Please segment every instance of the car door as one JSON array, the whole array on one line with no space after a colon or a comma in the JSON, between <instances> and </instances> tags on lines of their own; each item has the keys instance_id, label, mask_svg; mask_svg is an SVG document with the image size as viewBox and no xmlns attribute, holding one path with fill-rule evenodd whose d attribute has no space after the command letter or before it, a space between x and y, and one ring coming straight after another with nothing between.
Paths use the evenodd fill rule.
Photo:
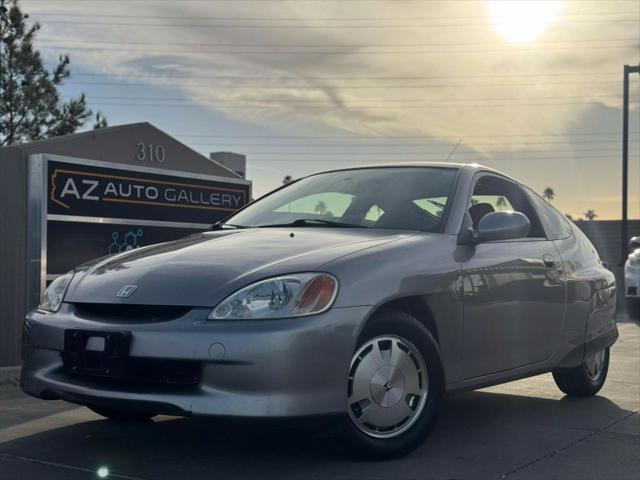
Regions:
<instances>
[{"instance_id":1,"label":"car door","mask_svg":"<svg viewBox=\"0 0 640 480\"><path fill-rule=\"evenodd\" d=\"M532 224L527 238L483 243L469 247L462 261L464 327L463 332L464 377L468 379L542 362L550 357L554 351L562 329L565 298L565 286L560 277L561 262L554 243L547 238L545 230L527 195L518 184L500 176L483 173L476 177L468 211L476 228L481 217L493 210L514 210L525 214Z\"/></svg>"}]
</instances>

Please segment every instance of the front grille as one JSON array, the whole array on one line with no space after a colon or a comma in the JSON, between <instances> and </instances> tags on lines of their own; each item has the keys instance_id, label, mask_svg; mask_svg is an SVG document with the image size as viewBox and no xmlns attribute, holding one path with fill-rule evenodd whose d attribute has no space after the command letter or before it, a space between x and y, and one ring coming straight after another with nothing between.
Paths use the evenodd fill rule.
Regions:
<instances>
[{"instance_id":1,"label":"front grille","mask_svg":"<svg viewBox=\"0 0 640 480\"><path fill-rule=\"evenodd\" d=\"M76 373L66 368L67 373L79 377L87 377L95 379L105 383L114 384L139 384L171 385L181 386L196 385L200 383L202 370L202 363L195 361L128 357L125 362L122 377L118 378L114 378L88 373Z\"/></svg>"},{"instance_id":2,"label":"front grille","mask_svg":"<svg viewBox=\"0 0 640 480\"><path fill-rule=\"evenodd\" d=\"M166 306L123 304L87 303L74 303L73 305L76 316L86 319L106 322L141 323L170 321L181 317L190 311L192 307L176 306Z\"/></svg>"}]
</instances>

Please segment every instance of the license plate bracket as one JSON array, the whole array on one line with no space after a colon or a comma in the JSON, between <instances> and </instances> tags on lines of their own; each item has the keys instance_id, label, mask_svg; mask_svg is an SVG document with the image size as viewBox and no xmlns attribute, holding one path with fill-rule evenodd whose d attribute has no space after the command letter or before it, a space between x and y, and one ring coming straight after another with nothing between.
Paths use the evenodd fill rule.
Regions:
<instances>
[{"instance_id":1,"label":"license plate bracket","mask_svg":"<svg viewBox=\"0 0 640 480\"><path fill-rule=\"evenodd\" d=\"M64 331L64 350L62 355L64 368L68 373L114 378L123 378L126 361L129 354L132 333L123 331L101 331L69 329Z\"/></svg>"}]
</instances>

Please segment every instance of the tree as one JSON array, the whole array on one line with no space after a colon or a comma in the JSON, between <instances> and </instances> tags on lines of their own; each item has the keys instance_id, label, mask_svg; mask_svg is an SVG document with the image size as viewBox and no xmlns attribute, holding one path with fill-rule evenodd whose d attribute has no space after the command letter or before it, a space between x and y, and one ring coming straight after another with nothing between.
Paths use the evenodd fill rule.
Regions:
<instances>
[{"instance_id":1,"label":"tree","mask_svg":"<svg viewBox=\"0 0 640 480\"><path fill-rule=\"evenodd\" d=\"M327 207L325 202L321 200L320 199L315 206L314 211L320 215L325 215L327 212Z\"/></svg>"},{"instance_id":2,"label":"tree","mask_svg":"<svg viewBox=\"0 0 640 480\"><path fill-rule=\"evenodd\" d=\"M496 206L501 210L507 206L507 204L506 200L504 196L500 196L497 200L496 202Z\"/></svg>"},{"instance_id":3,"label":"tree","mask_svg":"<svg viewBox=\"0 0 640 480\"><path fill-rule=\"evenodd\" d=\"M550 202L554 200L555 197L555 193L552 187L546 187L543 192L543 198Z\"/></svg>"},{"instance_id":4,"label":"tree","mask_svg":"<svg viewBox=\"0 0 640 480\"><path fill-rule=\"evenodd\" d=\"M107 127L108 123L106 117L100 112L99 111L96 115L94 122L93 127L94 130Z\"/></svg>"},{"instance_id":5,"label":"tree","mask_svg":"<svg viewBox=\"0 0 640 480\"><path fill-rule=\"evenodd\" d=\"M65 102L61 101L58 89L70 75L70 58L66 55L61 55L56 66L50 72L46 70L39 52L34 49L33 44L40 27L38 23L27 24L28 15L22 13L18 0L0 0L0 146L8 145L73 133L82 126L94 114L87 107L84 94ZM94 128L106 127L106 118L98 112Z\"/></svg>"},{"instance_id":6,"label":"tree","mask_svg":"<svg viewBox=\"0 0 640 480\"><path fill-rule=\"evenodd\" d=\"M283 185L286 185L292 182L293 181L293 177L290 175L286 175L283 179L282 181Z\"/></svg>"},{"instance_id":7,"label":"tree","mask_svg":"<svg viewBox=\"0 0 640 480\"><path fill-rule=\"evenodd\" d=\"M598 216L593 209L588 209L584 214L584 216L586 220L591 221L595 219Z\"/></svg>"}]
</instances>

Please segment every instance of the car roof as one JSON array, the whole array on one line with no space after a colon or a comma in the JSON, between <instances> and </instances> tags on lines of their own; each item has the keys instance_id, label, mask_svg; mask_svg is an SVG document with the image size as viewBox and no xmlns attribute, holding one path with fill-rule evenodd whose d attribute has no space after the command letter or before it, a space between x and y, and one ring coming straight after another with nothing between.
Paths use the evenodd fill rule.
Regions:
<instances>
[{"instance_id":1,"label":"car roof","mask_svg":"<svg viewBox=\"0 0 640 480\"><path fill-rule=\"evenodd\" d=\"M520 182L508 175L500 171L477 163L469 163L429 162L394 162L392 163L385 163L362 165L327 170L309 175L310 176L324 173L364 169L387 168L445 168L459 170L468 170L472 174L480 171L493 173L510 179L520 184Z\"/></svg>"}]
</instances>

